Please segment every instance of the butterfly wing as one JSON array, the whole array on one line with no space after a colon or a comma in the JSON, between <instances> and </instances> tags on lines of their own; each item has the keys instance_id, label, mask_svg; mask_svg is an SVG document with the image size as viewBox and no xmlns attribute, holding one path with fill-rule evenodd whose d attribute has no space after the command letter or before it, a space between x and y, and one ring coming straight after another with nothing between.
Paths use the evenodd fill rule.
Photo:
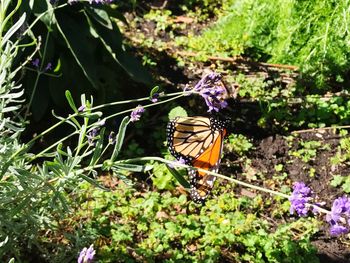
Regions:
<instances>
[{"instance_id":1,"label":"butterfly wing","mask_svg":"<svg viewBox=\"0 0 350 263\"><path fill-rule=\"evenodd\" d=\"M187 162L185 163L191 164L191 161L196 158L204 151L208 148L214 139L214 135L212 132L210 124L210 119L205 117L177 117L168 123L167 132L167 140L169 149L173 156L177 159L183 158Z\"/></svg>"},{"instance_id":2,"label":"butterfly wing","mask_svg":"<svg viewBox=\"0 0 350 263\"><path fill-rule=\"evenodd\" d=\"M203 117L178 117L169 122L167 129L168 135L168 144L170 151L178 160L181 158L189 165L211 171L217 171L219 166L222 149L222 144L226 131L221 123L214 119ZM203 202L209 194L213 186L215 180L214 176L209 175L204 172L195 170L189 170L191 189L190 193L194 201L199 202Z\"/></svg>"},{"instance_id":3,"label":"butterfly wing","mask_svg":"<svg viewBox=\"0 0 350 263\"><path fill-rule=\"evenodd\" d=\"M217 135L214 141L209 148L204 151L200 156L193 161L192 166L198 168L204 169L210 171L217 172L219 167L220 162L223 144L223 139L226 133L226 129L221 131L216 131ZM189 171L190 180L191 188L190 192L192 199L196 202L200 203L204 201L208 196L213 188L216 177L208 174L203 171L198 171L193 169Z\"/></svg>"}]
</instances>

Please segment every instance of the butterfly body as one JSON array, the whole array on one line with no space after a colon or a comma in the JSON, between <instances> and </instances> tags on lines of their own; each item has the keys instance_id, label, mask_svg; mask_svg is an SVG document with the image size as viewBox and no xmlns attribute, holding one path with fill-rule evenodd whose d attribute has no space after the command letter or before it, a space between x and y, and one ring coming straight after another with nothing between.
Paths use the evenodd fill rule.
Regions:
<instances>
[{"instance_id":1,"label":"butterfly body","mask_svg":"<svg viewBox=\"0 0 350 263\"><path fill-rule=\"evenodd\" d=\"M210 171L217 172L219 167L223 144L223 140L226 134L225 122L222 121L213 117L208 118L200 116L196 116L192 117L177 117L169 122L167 128L167 144L172 155L178 160L182 159L188 165ZM210 193L215 181L215 177L206 173L205 171L201 171L194 169L189 169L190 186L191 184L190 195L194 201L200 203L204 201Z\"/></svg>"}]
</instances>

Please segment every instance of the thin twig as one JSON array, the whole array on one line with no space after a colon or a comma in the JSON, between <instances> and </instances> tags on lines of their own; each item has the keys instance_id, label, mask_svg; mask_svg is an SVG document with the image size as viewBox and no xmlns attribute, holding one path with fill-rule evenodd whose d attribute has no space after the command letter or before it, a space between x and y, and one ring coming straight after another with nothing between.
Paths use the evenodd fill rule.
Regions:
<instances>
[{"instance_id":1,"label":"thin twig","mask_svg":"<svg viewBox=\"0 0 350 263\"><path fill-rule=\"evenodd\" d=\"M310 132L314 132L327 130L338 129L345 129L350 128L350 125L345 125L343 126L338 126L328 127L316 128L306 129L302 130L292 131L292 133L297 134L305 133Z\"/></svg>"},{"instance_id":2,"label":"thin twig","mask_svg":"<svg viewBox=\"0 0 350 263\"><path fill-rule=\"evenodd\" d=\"M261 62L257 62L249 61L245 60L240 57L233 57L235 58L227 57L209 56L205 56L210 60L216 60L234 63L239 64L237 63L253 64L267 67L278 68L287 69L291 70L296 71L300 68L292 65L276 64ZM195 57L201 55L198 53L194 52L178 51L177 54L181 56Z\"/></svg>"}]
</instances>

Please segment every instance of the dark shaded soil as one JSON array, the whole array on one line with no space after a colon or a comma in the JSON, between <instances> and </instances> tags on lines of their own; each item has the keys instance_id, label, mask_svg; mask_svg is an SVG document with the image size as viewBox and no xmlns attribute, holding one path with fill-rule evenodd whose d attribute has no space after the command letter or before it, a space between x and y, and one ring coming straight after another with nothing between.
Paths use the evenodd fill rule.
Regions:
<instances>
[{"instance_id":1,"label":"dark shaded soil","mask_svg":"<svg viewBox=\"0 0 350 263\"><path fill-rule=\"evenodd\" d=\"M349 167L345 166L332 166L330 159L336 154L340 136L332 130L322 131L317 132L307 132L299 134L291 141L287 142L286 137L279 135L270 136L258 141L256 149L253 153L252 160L252 167L257 170L265 174L270 180L276 172L275 166L279 164L283 165L283 171L288 175L287 179L291 182L302 181L308 184L319 198L321 200L326 202L326 207L330 208L334 199L344 193L339 189L329 185L335 174L345 176L349 175ZM341 239L329 236L327 226L325 222L324 230L319 232L312 242L314 246L318 249L318 254L321 262L334 262L341 263L350 262L350 248L346 240ZM292 152L299 150L301 141L320 141L322 146L317 150L316 156L306 163L298 157L293 157ZM315 169L314 176L310 178L310 169ZM325 149L321 148L326 145Z\"/></svg>"}]
</instances>

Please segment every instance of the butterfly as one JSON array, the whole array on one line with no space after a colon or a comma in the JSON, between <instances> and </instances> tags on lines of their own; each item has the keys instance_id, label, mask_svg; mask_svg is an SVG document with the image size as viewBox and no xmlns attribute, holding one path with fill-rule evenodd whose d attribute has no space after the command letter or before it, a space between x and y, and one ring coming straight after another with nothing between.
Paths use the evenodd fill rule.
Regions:
<instances>
[{"instance_id":1,"label":"butterfly","mask_svg":"<svg viewBox=\"0 0 350 263\"><path fill-rule=\"evenodd\" d=\"M214 117L209 117L195 116L193 117L177 117L169 122L167 126L167 144L172 155L178 160L185 160L185 164L195 167L210 171L217 172L219 167L223 145L223 140L227 132L226 128L227 122L218 119ZM195 169L190 169L189 172L190 186L191 184L190 194L193 200L198 203L204 202L210 193L213 187L216 177Z\"/></svg>"}]
</instances>

